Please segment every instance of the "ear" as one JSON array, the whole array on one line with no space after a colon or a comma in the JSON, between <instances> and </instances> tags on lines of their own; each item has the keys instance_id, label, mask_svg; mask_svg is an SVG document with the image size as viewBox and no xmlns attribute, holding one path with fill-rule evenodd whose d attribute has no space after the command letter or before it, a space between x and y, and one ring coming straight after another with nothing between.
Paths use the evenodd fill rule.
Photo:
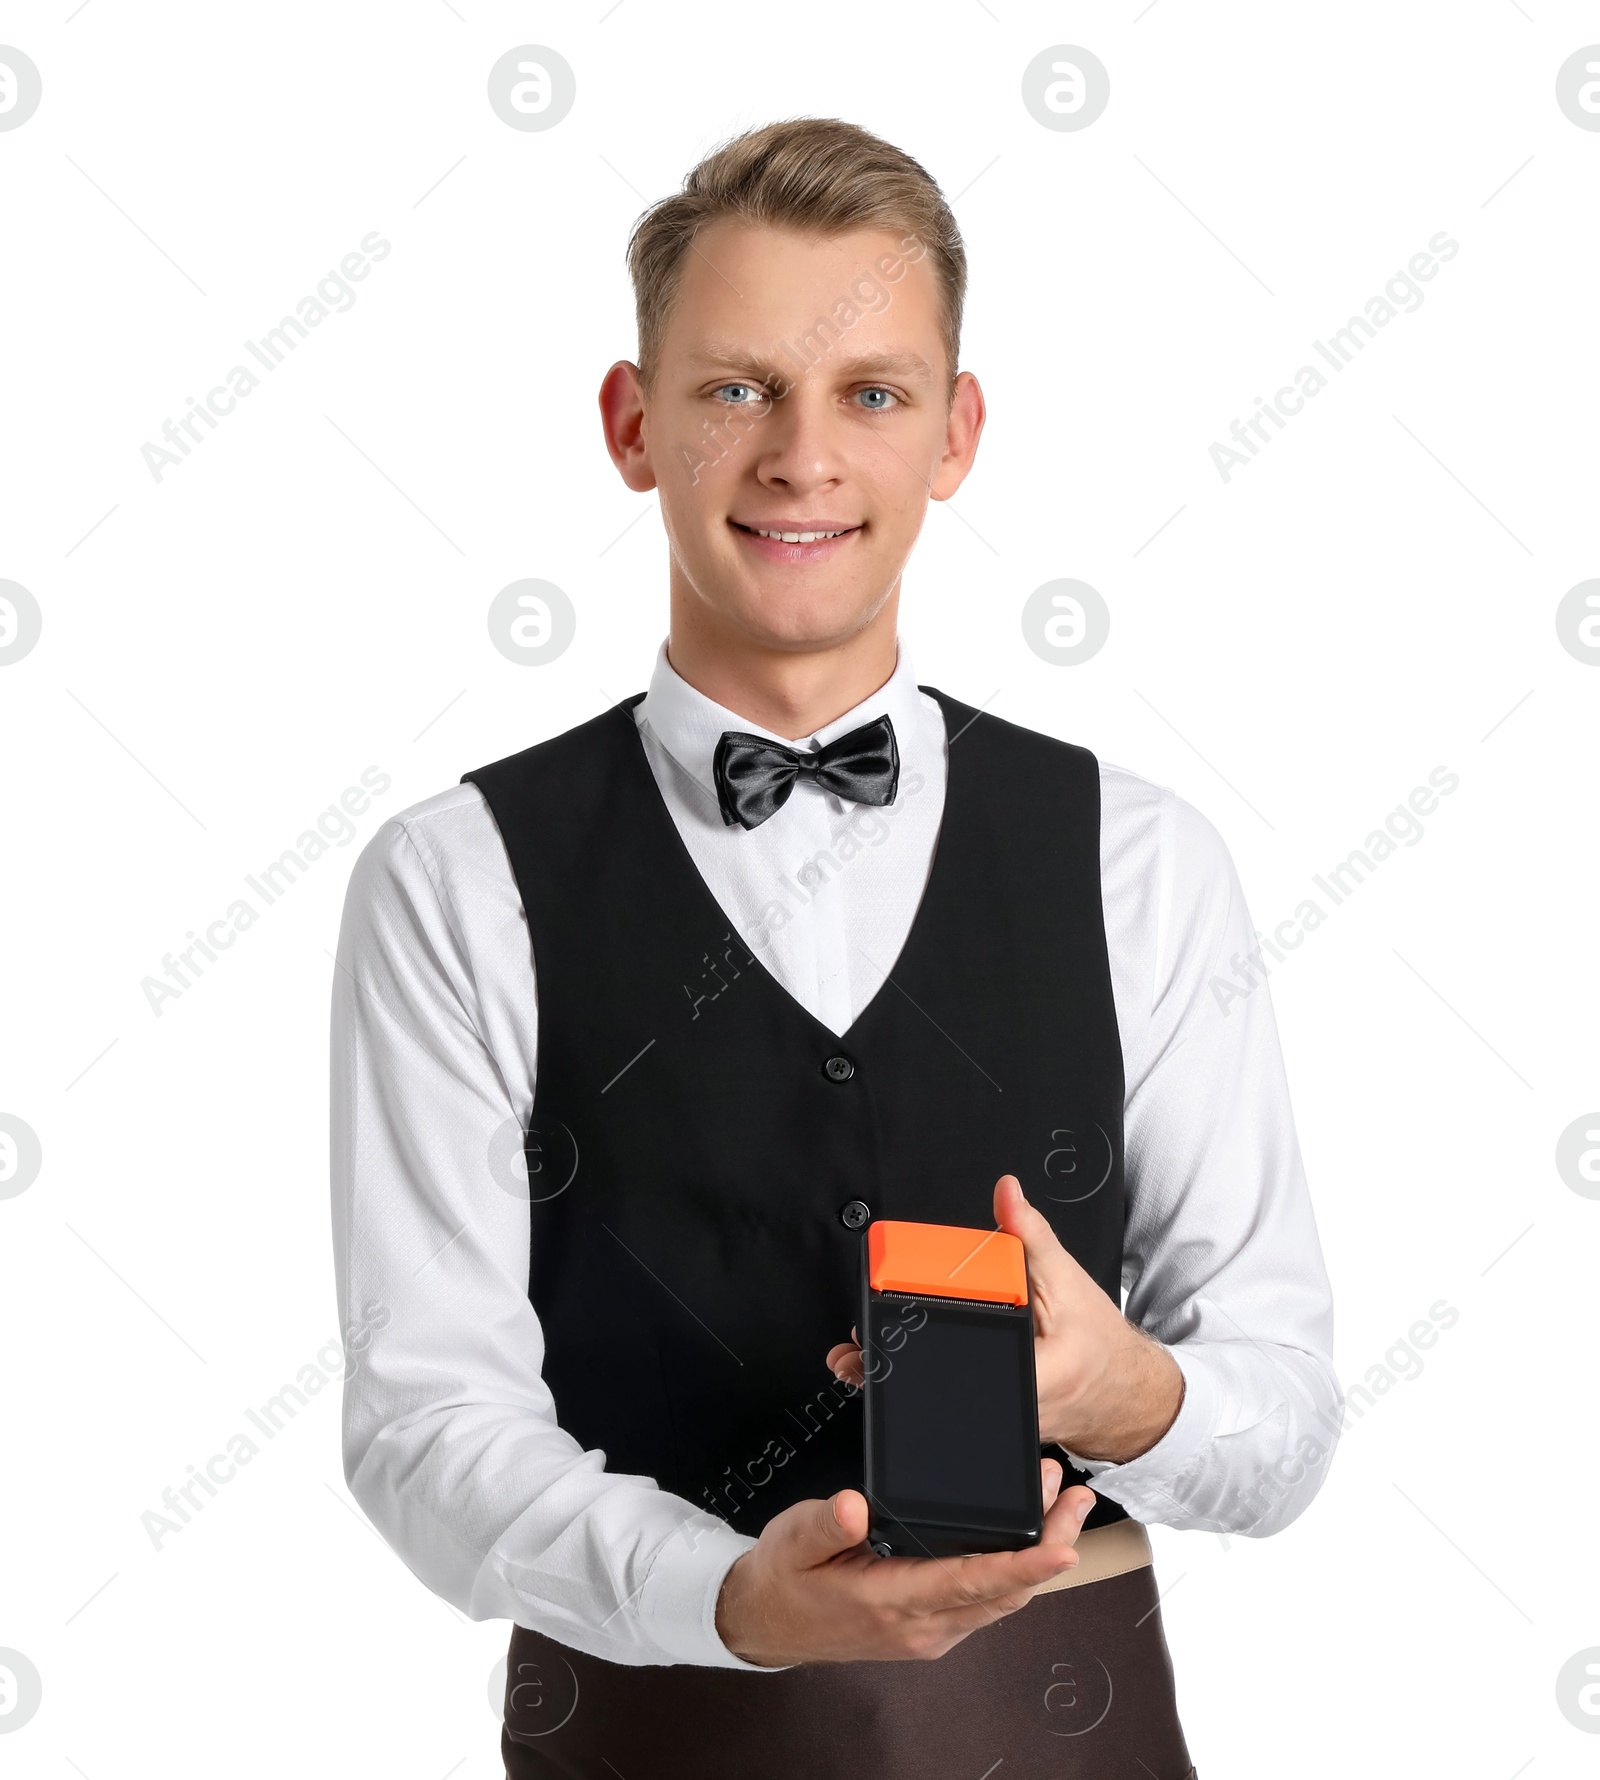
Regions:
<instances>
[{"instance_id":1,"label":"ear","mask_svg":"<svg viewBox=\"0 0 1600 1780\"><path fill-rule=\"evenodd\" d=\"M984 399L976 377L963 371L957 377L949 408L943 454L935 470L930 486L930 498L941 501L950 499L965 479L973 464L986 415Z\"/></svg>"},{"instance_id":2,"label":"ear","mask_svg":"<svg viewBox=\"0 0 1600 1780\"><path fill-rule=\"evenodd\" d=\"M637 366L630 361L618 361L608 371L600 387L599 400L603 430L608 452L627 486L635 492L648 492L658 485L649 459L644 426L645 404Z\"/></svg>"}]
</instances>

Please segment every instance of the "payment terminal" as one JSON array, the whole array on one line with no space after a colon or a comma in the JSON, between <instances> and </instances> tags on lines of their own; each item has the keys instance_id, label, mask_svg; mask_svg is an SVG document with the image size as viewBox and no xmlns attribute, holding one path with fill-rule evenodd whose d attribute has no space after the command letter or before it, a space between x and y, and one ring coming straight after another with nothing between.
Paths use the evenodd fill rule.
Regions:
<instances>
[{"instance_id":1,"label":"payment terminal","mask_svg":"<svg viewBox=\"0 0 1600 1780\"><path fill-rule=\"evenodd\" d=\"M1043 1513L1032 1318L1023 1244L1008 1232L893 1220L875 1220L863 1231L860 1317L865 1409L865 1491L871 1510L869 1542L880 1555L946 1556L1026 1547L1042 1539Z\"/></svg>"}]
</instances>

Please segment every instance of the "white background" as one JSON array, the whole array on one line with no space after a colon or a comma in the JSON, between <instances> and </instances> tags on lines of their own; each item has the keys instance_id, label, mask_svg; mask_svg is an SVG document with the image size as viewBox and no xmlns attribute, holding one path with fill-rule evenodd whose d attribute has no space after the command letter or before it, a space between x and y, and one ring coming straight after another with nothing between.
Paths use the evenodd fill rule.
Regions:
<instances>
[{"instance_id":1,"label":"white background","mask_svg":"<svg viewBox=\"0 0 1600 1780\"><path fill-rule=\"evenodd\" d=\"M1600 1747L1557 1710L1557 1671L1600 1638L1594 1277L1600 1208L1558 1175L1557 1136L1595 1108L1596 669L1562 650L1553 618L1563 592L1600 571L1596 518L1595 216L1600 142L1556 106L1555 70L1600 34L1600 5L1544 0L1299 7L1192 0L847 6L407 4L0 4L0 34L42 69L43 104L0 144L4 397L0 567L44 612L39 646L0 674L5 863L0 1108L39 1134L43 1171L0 1209L1 1639L42 1673L43 1707L0 1751L18 1777L334 1773L484 1780L501 1772L488 1688L509 1627L468 1621L426 1591L366 1525L343 1488L332 1385L157 1552L140 1520L337 1335L327 1204L326 1035L332 949L348 867L380 819L644 686L665 622L665 547L653 504L625 491L602 451L594 394L606 365L635 351L623 249L632 219L726 134L783 115L848 116L918 155L952 198L974 267L963 359L988 393L990 426L956 512L931 509L902 608L921 679L1176 788L1221 827L1263 929L1443 764L1461 788L1282 966L1270 984L1336 1301L1339 1376L1354 1385L1442 1298L1460 1321L1351 1428L1312 1510L1269 1542L1157 1532L1157 1563L1187 1732L1202 1776L1592 1774ZM393 244L357 294L158 484L139 452L373 229ZM1207 451L1442 229L1460 254L1250 465L1224 484ZM157 1018L139 987L373 764L394 783L336 847ZM577 641L549 667L514 667L488 641L488 601L520 576L556 581L578 608ZM1038 660L1018 625L1027 594L1062 575L1090 581L1113 614L1108 646L1078 668ZM508 129L485 100L490 64L526 42L557 48L578 76L573 112L547 133ZM1111 70L1111 104L1087 130L1047 131L1022 106L1021 70L1057 43L1084 44Z\"/></svg>"}]
</instances>

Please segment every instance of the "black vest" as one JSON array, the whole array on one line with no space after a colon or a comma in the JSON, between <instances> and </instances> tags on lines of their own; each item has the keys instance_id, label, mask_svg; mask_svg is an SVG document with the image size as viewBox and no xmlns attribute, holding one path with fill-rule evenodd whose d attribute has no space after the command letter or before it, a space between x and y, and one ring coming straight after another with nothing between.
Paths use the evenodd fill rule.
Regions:
<instances>
[{"instance_id":1,"label":"black vest","mask_svg":"<svg viewBox=\"0 0 1600 1780\"><path fill-rule=\"evenodd\" d=\"M885 983L845 1034L835 1034L803 1008L751 954L695 867L656 785L632 712L642 694L559 736L463 776L483 791L505 844L527 919L538 1006L536 1093L526 1144L531 1190L530 1296L547 1340L544 1372L562 1426L616 1471L643 1475L752 1535L787 1505L862 1482L861 1401L825 1367L828 1348L851 1337L863 1214L991 1228L994 1181L1011 1171L1088 1273L1119 1304L1124 1225L1123 1070L1101 907L1099 766L1088 751L1003 722L926 688L941 704L950 745L947 795L932 871L909 936ZM1126 1517L1102 1496L1088 1525Z\"/></svg>"}]
</instances>

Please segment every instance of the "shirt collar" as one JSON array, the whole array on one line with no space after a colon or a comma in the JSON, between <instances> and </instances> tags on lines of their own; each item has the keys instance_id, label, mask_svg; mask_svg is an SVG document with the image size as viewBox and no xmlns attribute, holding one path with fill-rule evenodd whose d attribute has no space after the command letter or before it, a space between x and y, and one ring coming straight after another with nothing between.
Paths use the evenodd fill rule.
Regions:
<instances>
[{"instance_id":1,"label":"shirt collar","mask_svg":"<svg viewBox=\"0 0 1600 1780\"><path fill-rule=\"evenodd\" d=\"M715 797L712 761L720 737L728 729L752 734L801 750L823 746L883 714L890 718L902 749L917 732L922 719L922 698L904 640L898 640L896 669L882 687L856 706L805 738L783 737L717 704L680 677L670 663L665 641L659 651L649 688L635 715L640 725L646 724L677 763Z\"/></svg>"}]
</instances>

